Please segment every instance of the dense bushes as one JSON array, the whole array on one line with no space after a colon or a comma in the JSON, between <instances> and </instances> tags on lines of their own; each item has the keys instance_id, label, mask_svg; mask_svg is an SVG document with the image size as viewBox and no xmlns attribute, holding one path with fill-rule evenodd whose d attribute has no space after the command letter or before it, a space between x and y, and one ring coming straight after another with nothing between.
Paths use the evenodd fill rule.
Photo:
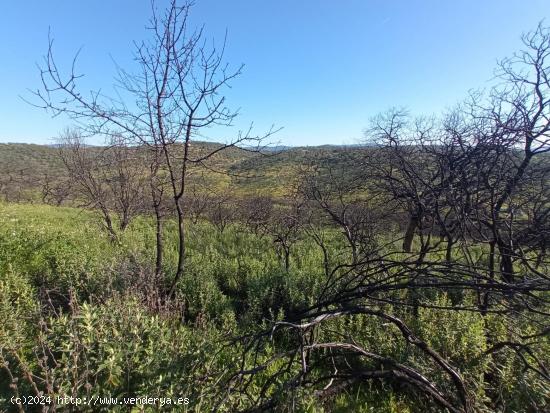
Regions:
<instances>
[{"instance_id":1,"label":"dense bushes","mask_svg":"<svg viewBox=\"0 0 550 413\"><path fill-rule=\"evenodd\" d=\"M111 242L93 223L95 217L69 209L34 207L0 205L0 360L4 367L0 373L0 409L12 409L8 400L13 394L30 395L38 391L52 396L107 397L188 397L191 404L173 410L208 411L216 406L225 411L247 408L249 398L238 392L226 392L239 377L233 374L241 368L246 341L233 341L234 337L258 331L274 320L292 320L294 315L315 303L325 285L322 249L306 235L294 245L288 271L278 255L271 238L250 232L239 224L231 224L222 233L203 221L190 226L187 268L173 300L166 302L161 295L169 280L156 280L151 266L152 255L148 247L154 225L146 218L137 218L118 242ZM543 380L532 371L526 370L508 347L486 356L492 345L488 337L505 339L509 328L497 313L483 316L476 312L452 311L441 312L437 308L474 304L475 296L466 294L454 297L433 290L416 297L428 306L419 308L417 316L406 309L381 303L379 307L399 316L424 341L460 370L480 409L499 399L495 409L520 412L524 406L545 406L548 391ZM282 400L277 392L300 366L298 360L288 372L278 373L285 363L281 360L273 363L250 379L249 394L277 397L280 411L327 412L370 411L393 412L438 411L426 399L418 397L410 388L392 380L376 380L367 384L358 382L322 398L304 388L292 390L296 397ZM395 325L366 314L331 320L314 332L320 342L334 342L346 337L384 357L415 367L445 389L453 384L417 349L406 342ZM267 362L299 338L295 333L281 331L256 352L256 362ZM332 265L350 258L334 232L329 244ZM176 253L167 248L165 274L174 272ZM326 363L315 373L318 378L339 365ZM175 233L167 222L167 247ZM329 350L310 356L325 360L330 354ZM530 335L530 325L520 326L524 335ZM546 358L547 339L538 357ZM365 367L365 362L357 360L357 368Z\"/></svg>"}]
</instances>

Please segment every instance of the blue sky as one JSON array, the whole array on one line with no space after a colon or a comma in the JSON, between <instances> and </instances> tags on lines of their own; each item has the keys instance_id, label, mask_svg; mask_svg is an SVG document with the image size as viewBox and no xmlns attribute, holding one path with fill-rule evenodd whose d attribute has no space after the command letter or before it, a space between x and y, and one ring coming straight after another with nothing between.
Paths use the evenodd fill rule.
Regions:
<instances>
[{"instance_id":1,"label":"blue sky","mask_svg":"<svg viewBox=\"0 0 550 413\"><path fill-rule=\"evenodd\" d=\"M520 36L550 14L550 2L546 0L458 0L454 1L432 0L331 0L197 0L191 16L193 24L205 25L207 34L220 40L228 29L227 62L235 66L245 63L244 73L227 93L229 106L241 109L241 115L232 130L210 132L214 139L222 139L222 134L231 135L253 122L258 134L273 124L285 128L273 139L287 145L348 144L357 142L371 117L393 106L406 106L412 113L427 114L438 113L464 97L469 89L486 87L492 76L496 60L509 55L520 48ZM123 67L131 67L132 41L147 38L146 26L150 8L148 0L29 0L4 2L0 7L0 80L0 142L49 143L70 121L63 118L52 119L48 114L23 102L19 96L30 97L26 89L36 89L41 84L36 66L46 51L49 26L55 41L56 57L61 67L69 67L74 53L83 46L76 69L85 75L82 85L84 91L99 88L109 90L115 70L113 60Z\"/></svg>"}]
</instances>

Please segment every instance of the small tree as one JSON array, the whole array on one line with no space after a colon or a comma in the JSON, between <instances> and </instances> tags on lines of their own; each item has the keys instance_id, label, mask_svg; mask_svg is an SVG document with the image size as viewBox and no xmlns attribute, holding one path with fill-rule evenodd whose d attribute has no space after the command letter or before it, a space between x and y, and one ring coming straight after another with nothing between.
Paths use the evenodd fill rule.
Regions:
<instances>
[{"instance_id":1,"label":"small tree","mask_svg":"<svg viewBox=\"0 0 550 413\"><path fill-rule=\"evenodd\" d=\"M372 197L365 196L365 183L359 167L354 169L341 165L332 165L326 160L326 165L318 168L306 175L299 189L303 198L319 208L318 213L324 216L329 224L340 231L351 253L351 263L355 265L368 256L375 250L375 229L380 223L380 217L375 216ZM317 244L321 241L317 234L314 238ZM342 161L346 161L345 156Z\"/></svg>"},{"instance_id":2,"label":"small tree","mask_svg":"<svg viewBox=\"0 0 550 413\"><path fill-rule=\"evenodd\" d=\"M117 239L117 231L124 231L136 214L142 210L143 206L142 202L144 185L141 166L137 159L135 149L127 147L123 141L113 139L111 146L92 148L86 146L83 138L77 130L66 130L61 137L59 149L60 156L68 172L71 185L76 192L75 197L86 207L100 212L103 219L104 226L113 240ZM117 215L116 223L112 216L113 213Z\"/></svg>"},{"instance_id":3,"label":"small tree","mask_svg":"<svg viewBox=\"0 0 550 413\"><path fill-rule=\"evenodd\" d=\"M257 235L264 235L272 218L274 207L274 201L272 198L265 196L251 196L241 199L238 206L239 210L238 215L240 220Z\"/></svg>"},{"instance_id":4,"label":"small tree","mask_svg":"<svg viewBox=\"0 0 550 413\"><path fill-rule=\"evenodd\" d=\"M211 196L210 201L206 207L206 215L210 222L217 228L220 233L224 232L225 228L236 220L236 201L229 191L225 191Z\"/></svg>"},{"instance_id":5,"label":"small tree","mask_svg":"<svg viewBox=\"0 0 550 413\"><path fill-rule=\"evenodd\" d=\"M186 216L185 203L189 172L192 167L204 166L219 153L229 148L256 151L263 140L274 133L273 129L261 136L254 136L251 128L227 142L198 153L193 151L191 143L197 136L202 136L208 128L215 125L230 126L238 113L229 109L223 94L232 80L241 74L242 65L231 71L224 62L225 40L220 48L208 47L202 28L194 31L190 30L188 18L193 2L172 0L163 13L159 13L153 1L149 29L151 40L136 44L135 52L136 72L119 68L118 85L135 103L131 106L119 99L111 99L96 91L84 96L79 90L78 83L80 76L75 71L74 61L70 74L66 77L62 76L53 55L53 40L49 40L49 47L41 73L42 77L42 88L36 92L41 107L51 110L54 115L63 114L79 121L85 131L92 135L120 136L130 143L152 147L155 154L162 154L164 167L167 172L167 180L178 222L178 260L176 272L170 287L170 296L174 293L176 285L184 271L186 251L186 235L184 221Z\"/></svg>"}]
</instances>

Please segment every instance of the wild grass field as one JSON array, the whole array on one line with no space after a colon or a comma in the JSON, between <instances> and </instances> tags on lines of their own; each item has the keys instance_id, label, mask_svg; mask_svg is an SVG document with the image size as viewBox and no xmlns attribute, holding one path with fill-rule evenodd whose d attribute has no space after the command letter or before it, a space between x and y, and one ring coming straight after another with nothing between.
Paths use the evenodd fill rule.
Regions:
<instances>
[{"instance_id":1,"label":"wild grass field","mask_svg":"<svg viewBox=\"0 0 550 413\"><path fill-rule=\"evenodd\" d=\"M269 236L255 234L241 224L233 223L221 232L206 220L189 225L188 269L178 286L178 299L164 304L152 280L150 240L154 237L153 221L145 217L136 220L116 243L111 242L92 213L73 208L2 203L0 207L0 302L2 362L9 361L10 372L21 381L10 380L4 370L1 389L3 409L12 409L8 401L12 394L32 394L35 385L51 396L62 394L84 397L111 396L189 397L191 403L183 410L208 411L218 403L223 382L241 365L245 344L235 340L312 306L324 286L322 250L308 238L297 241L292 253L289 270L285 270ZM506 403L507 411L521 411L526 404L544 405L549 392L546 383L525 368L509 349L489 360L484 356L491 343L487 341L487 330L491 331L492 340L506 340L509 321L493 314L483 316L474 312L442 312L436 308L421 308L415 316L405 309L384 304L384 310L399 316L423 340L459 369L470 390L481 401L488 397L483 383L489 371L499 372L492 380L492 388ZM426 402L407 390L382 382L352 385L329 399L316 399L305 387L289 409L296 411L410 412L430 409ZM318 333L317 340L330 341L341 336L353 337L354 342L366 343L388 362L412 365L429 373L434 369L414 348L400 337L399 329L366 316L350 319L333 319ZM442 306L475 304L473 293L456 296L435 291L422 298L423 302ZM330 260L335 265L349 260L349 252L335 230L326 230ZM249 392L259 392L279 367L275 364L253 378ZM292 334L272 343L257 356L265 362L285 347ZM173 273L177 252L166 248L166 274ZM225 401L227 406L244 406L246 397L235 393ZM128 411L127 407L80 407L78 411ZM437 372L432 378L442 387L452 385ZM538 350L540 357L547 357L550 349L547 343ZM529 325L518 325L522 335L534 332ZM176 237L175 229L167 225L167 239ZM286 405L285 394L280 394L282 406ZM328 365L314 374L321 376Z\"/></svg>"}]
</instances>

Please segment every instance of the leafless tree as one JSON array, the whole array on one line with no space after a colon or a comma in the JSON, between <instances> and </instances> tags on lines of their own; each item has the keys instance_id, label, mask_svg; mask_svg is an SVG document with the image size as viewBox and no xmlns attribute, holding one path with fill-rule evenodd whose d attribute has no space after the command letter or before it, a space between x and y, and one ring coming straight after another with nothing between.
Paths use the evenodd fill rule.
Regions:
<instances>
[{"instance_id":1,"label":"leafless tree","mask_svg":"<svg viewBox=\"0 0 550 413\"><path fill-rule=\"evenodd\" d=\"M70 197L71 193L71 181L67 179L61 179L58 177L53 177L49 174L45 174L41 181L42 181L42 202L47 204L51 204L59 206Z\"/></svg>"},{"instance_id":2,"label":"leafless tree","mask_svg":"<svg viewBox=\"0 0 550 413\"><path fill-rule=\"evenodd\" d=\"M301 219L303 203L299 197L293 195L286 203L278 205L273 211L266 229L267 233L272 237L277 253L283 262L285 270L289 272L290 266L290 261L292 246L300 239Z\"/></svg>"},{"instance_id":3,"label":"leafless tree","mask_svg":"<svg viewBox=\"0 0 550 413\"><path fill-rule=\"evenodd\" d=\"M117 238L117 230L124 231L142 206L142 183L141 172L133 150L115 141L109 147L95 148L89 148L77 130L66 130L60 139L59 153L69 175L72 185L77 192L76 196L83 206L99 211L103 217L104 226L113 240ZM117 216L117 223L112 216L114 212Z\"/></svg>"},{"instance_id":4,"label":"leafless tree","mask_svg":"<svg viewBox=\"0 0 550 413\"><path fill-rule=\"evenodd\" d=\"M230 190L226 190L215 193L210 197L210 201L206 208L206 218L217 228L220 233L223 233L226 227L231 223L236 221L236 206L237 202L231 194Z\"/></svg>"},{"instance_id":5,"label":"leafless tree","mask_svg":"<svg viewBox=\"0 0 550 413\"><path fill-rule=\"evenodd\" d=\"M372 187L372 192L379 193L385 196L388 202L407 213L408 220L403 239L403 248L404 252L410 252L415 234L423 234L425 227L430 227L434 221L433 213L441 192L441 183L444 178L433 154L426 147L432 144L431 140L433 127L432 122L421 120L412 122L405 111L393 109L375 118L367 133L368 138L377 144L377 148L366 159L366 176Z\"/></svg>"},{"instance_id":6,"label":"leafless tree","mask_svg":"<svg viewBox=\"0 0 550 413\"><path fill-rule=\"evenodd\" d=\"M49 46L42 70L42 88L36 92L40 106L50 110L55 115L64 114L79 122L84 130L91 135L121 136L129 142L153 147L154 153L162 153L164 166L167 171L169 186L178 222L178 260L176 272L169 289L171 296L175 291L176 286L184 271L186 251L186 235L184 221L186 214L184 201L187 188L189 169L198 166L213 168L207 164L217 155L229 148L239 148L243 150L255 150L263 140L276 131L272 130L261 136L252 135L252 128L238 134L234 139L206 151L193 151L191 142L213 125L230 126L238 113L227 108L224 93L232 80L241 74L242 66L232 70L224 62L225 40L220 48L213 46L209 48L202 28L193 31L189 26L188 18L193 2L172 0L166 10L160 13L152 2L152 16L149 26L151 40L135 44L136 71L119 68L118 89L136 103L131 105L122 99L109 98L97 91L85 96L79 90L78 81L81 76L76 73L75 61L68 76L64 77L58 68L53 52L53 40L49 40Z\"/></svg>"},{"instance_id":7,"label":"leafless tree","mask_svg":"<svg viewBox=\"0 0 550 413\"><path fill-rule=\"evenodd\" d=\"M28 180L26 171L22 170L12 171L2 175L0 179L0 193L4 199L9 202L24 202L22 201L32 202L25 193L25 190L30 187Z\"/></svg>"},{"instance_id":8,"label":"leafless tree","mask_svg":"<svg viewBox=\"0 0 550 413\"><path fill-rule=\"evenodd\" d=\"M266 232L272 217L274 208L275 200L266 196L248 196L241 199L238 206L239 210L238 214L241 221L257 235L264 235Z\"/></svg>"},{"instance_id":9,"label":"leafless tree","mask_svg":"<svg viewBox=\"0 0 550 413\"><path fill-rule=\"evenodd\" d=\"M186 199L186 206L189 218L195 225L200 219L205 218L208 207L211 201L212 195L209 186L202 177L198 179L195 178L189 185L188 195Z\"/></svg>"},{"instance_id":10,"label":"leafless tree","mask_svg":"<svg viewBox=\"0 0 550 413\"><path fill-rule=\"evenodd\" d=\"M536 160L546 156L550 148L550 31L540 24L535 31L523 36L524 50L510 58L500 62L497 75L504 85L492 89L488 103L479 103L474 100L469 102L469 109L473 118L481 125L490 124L489 128L478 128L478 145L482 144L498 158L493 163L496 167L488 186L494 191L494 196L480 220L491 232L491 240L497 247L500 257L500 272L503 279L512 282L514 278L514 262L518 257L514 237L514 221L517 214L517 203L518 195L528 184L527 177L542 165ZM504 148L499 152L494 148Z\"/></svg>"},{"instance_id":11,"label":"leafless tree","mask_svg":"<svg viewBox=\"0 0 550 413\"><path fill-rule=\"evenodd\" d=\"M319 210L318 213L324 215L328 223L340 230L351 252L351 264L356 264L371 253L375 248L376 242L375 237L376 227L381 221L381 217L377 217L374 211L374 197L365 195L365 181L360 169L349 168L345 165L332 165L328 161L326 167L317 167L305 177L299 188L300 193L307 201L314 203ZM321 239L315 237L317 244Z\"/></svg>"},{"instance_id":12,"label":"leafless tree","mask_svg":"<svg viewBox=\"0 0 550 413\"><path fill-rule=\"evenodd\" d=\"M235 392L249 400L249 411L260 411L277 407L284 393L286 399L298 396L298 388L306 387L322 400L357 383L382 379L390 383L403 385L450 412L471 412L486 408L499 408L499 395L492 392L491 368L498 368L497 354L504 351L514 355L526 371L536 375L544 384L550 383L550 372L545 347L550 332L548 328L550 280L548 273L550 265L545 257L550 216L548 192L550 137L550 31L541 26L522 38L527 49L500 64L498 74L500 81L486 98L477 93L441 120L411 121L403 112L393 111L376 120L371 130L384 144L368 152L364 163L358 168L370 185L389 206L407 213L409 221L404 235L402 248L386 247L364 256L358 254L352 265L330 274L326 287L312 306L256 334L242 338L243 352L242 363L225 386L226 395ZM478 399L457 367L414 332L414 328L401 318L411 306L446 312L474 312L484 317L491 313L506 325L505 339L486 329L487 349L482 356L492 360L485 377L491 402ZM394 328L398 336L423 363L398 360L381 353L368 342L333 327L335 320L346 320L357 316L366 317L383 329ZM437 306L427 300L409 301L411 290L420 295L425 293L474 295L472 299ZM318 200L320 206L334 211L321 189L326 188L318 180L309 184L310 199ZM258 372L264 377L259 391L249 392ZM420 241L420 249L411 248L416 235ZM535 411L543 407L534 402L529 408ZM430 377L439 371L439 385ZM435 234L446 240L445 249L440 249L441 240ZM277 349L267 355L266 348ZM334 197L334 191L323 191Z\"/></svg>"}]
</instances>

